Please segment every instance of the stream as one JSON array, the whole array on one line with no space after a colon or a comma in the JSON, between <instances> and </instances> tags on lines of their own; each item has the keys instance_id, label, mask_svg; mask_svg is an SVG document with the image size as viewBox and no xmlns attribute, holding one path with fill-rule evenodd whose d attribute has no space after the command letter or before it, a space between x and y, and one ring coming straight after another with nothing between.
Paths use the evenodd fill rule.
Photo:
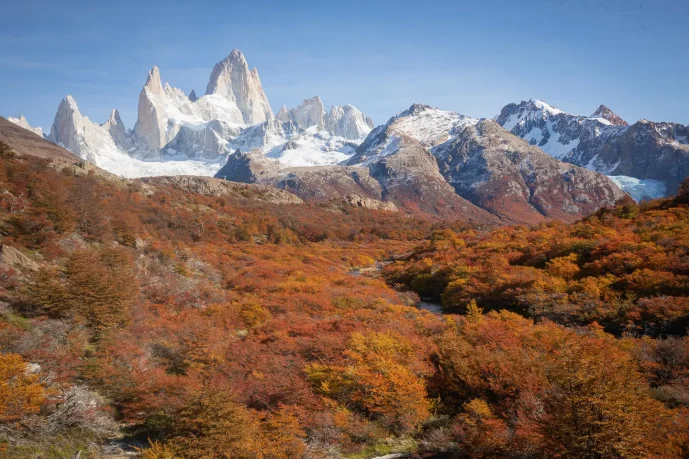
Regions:
<instances>
[{"instance_id":1,"label":"stream","mask_svg":"<svg viewBox=\"0 0 689 459\"><path fill-rule=\"evenodd\" d=\"M378 273L387 265L399 259L402 259L410 254L403 254L403 255L392 257L388 259L376 261L374 265L362 267L352 268L349 272L350 275L357 276L370 276ZM428 311L437 315L442 315L444 312L441 304L422 300L415 304L417 308Z\"/></svg>"},{"instance_id":2,"label":"stream","mask_svg":"<svg viewBox=\"0 0 689 459\"><path fill-rule=\"evenodd\" d=\"M421 301L416 303L416 307L420 309L425 310L437 315L442 315L444 311L442 305L438 303L434 303L425 301Z\"/></svg>"}]
</instances>

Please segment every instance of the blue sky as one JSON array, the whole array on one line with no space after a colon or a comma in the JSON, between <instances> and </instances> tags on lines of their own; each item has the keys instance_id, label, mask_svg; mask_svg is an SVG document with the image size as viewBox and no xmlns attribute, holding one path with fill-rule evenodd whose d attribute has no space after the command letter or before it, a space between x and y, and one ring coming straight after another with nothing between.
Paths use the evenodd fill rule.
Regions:
<instances>
[{"instance_id":1,"label":"blue sky","mask_svg":"<svg viewBox=\"0 0 689 459\"><path fill-rule=\"evenodd\" d=\"M259 1L177 2L115 1L44 2L3 0L3 25L0 29L0 116L17 116L22 112L34 126L50 127L59 101L69 93L75 97L83 114L102 123L112 108L118 108L127 127L132 128L136 118L138 94L152 65L159 65L164 80L187 91L203 92L213 65L237 48L243 51L251 67L257 67L274 111L282 105L295 106L308 96L320 95L326 105L352 103L380 123L416 101L478 117L494 117L506 103L535 97L572 113L590 114L603 102L629 122L643 118L689 124L689 0L599 0L367 1Z\"/></svg>"}]
</instances>

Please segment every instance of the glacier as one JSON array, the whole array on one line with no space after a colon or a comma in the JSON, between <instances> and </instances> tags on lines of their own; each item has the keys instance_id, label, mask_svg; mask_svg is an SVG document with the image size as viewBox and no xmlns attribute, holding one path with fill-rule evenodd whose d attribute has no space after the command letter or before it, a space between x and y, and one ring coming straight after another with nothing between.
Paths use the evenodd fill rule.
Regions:
<instances>
[{"instance_id":1,"label":"glacier","mask_svg":"<svg viewBox=\"0 0 689 459\"><path fill-rule=\"evenodd\" d=\"M638 202L665 197L667 192L666 185L661 181L649 179L640 179L627 176L618 175L616 176L607 176L624 191L630 195L634 200Z\"/></svg>"}]
</instances>

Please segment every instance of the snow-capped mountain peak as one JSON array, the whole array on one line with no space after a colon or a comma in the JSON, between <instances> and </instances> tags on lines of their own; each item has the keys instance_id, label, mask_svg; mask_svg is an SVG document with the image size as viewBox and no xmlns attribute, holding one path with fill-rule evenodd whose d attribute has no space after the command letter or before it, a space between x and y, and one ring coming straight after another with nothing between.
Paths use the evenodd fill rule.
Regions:
<instances>
[{"instance_id":1,"label":"snow-capped mountain peak","mask_svg":"<svg viewBox=\"0 0 689 459\"><path fill-rule=\"evenodd\" d=\"M602 119L608 122L613 125L620 126L626 126L629 124L611 110L611 109L604 105L600 105L598 109L589 117L591 118Z\"/></svg>"},{"instance_id":2,"label":"snow-capped mountain peak","mask_svg":"<svg viewBox=\"0 0 689 459\"><path fill-rule=\"evenodd\" d=\"M99 126L81 115L74 99L68 96L60 105L51 133L51 140L64 146L79 156L117 174L128 176L180 173L213 175L230 152L259 150L270 161L290 166L305 166L334 164L350 158L356 147L372 128L373 121L351 105L333 107L328 114L319 96L307 99L298 107L290 110L284 107L274 116L261 85L257 70L250 70L241 51L235 50L213 68L206 93L199 98L193 90L187 94L164 80L158 67L154 66L148 73L139 96L138 117L133 130L127 130L116 110L112 112L108 120Z\"/></svg>"},{"instance_id":3,"label":"snow-capped mountain peak","mask_svg":"<svg viewBox=\"0 0 689 459\"><path fill-rule=\"evenodd\" d=\"M419 141L424 147L431 148L447 141L456 135L458 131L465 127L476 124L479 120L454 112L437 109L427 105L415 103L411 107L392 118L387 124Z\"/></svg>"},{"instance_id":4,"label":"snow-capped mountain peak","mask_svg":"<svg viewBox=\"0 0 689 459\"><path fill-rule=\"evenodd\" d=\"M357 150L357 154L348 160L349 165L368 165L383 157L397 153L406 143L405 138L411 139L435 155L438 148L452 140L466 127L476 125L480 120L454 112L437 109L425 104L414 103L409 109L401 112L389 119L387 123L372 130Z\"/></svg>"},{"instance_id":5,"label":"snow-capped mountain peak","mask_svg":"<svg viewBox=\"0 0 689 459\"><path fill-rule=\"evenodd\" d=\"M656 123L643 120L630 125L603 104L590 116L583 116L550 109L532 100L505 106L495 120L507 130L542 149L555 158L611 176L635 197L641 196L641 189L647 187L646 196L657 196L662 188L657 184L662 182L670 194L674 193L689 166L689 127L673 123Z\"/></svg>"},{"instance_id":6,"label":"snow-capped mountain peak","mask_svg":"<svg viewBox=\"0 0 689 459\"><path fill-rule=\"evenodd\" d=\"M613 123L602 117L589 117L574 115L553 107L543 101L532 99L518 104L511 103L505 106L495 120L505 129L539 147L557 159L563 159L576 148L583 133L587 135L597 136L604 132Z\"/></svg>"},{"instance_id":7,"label":"snow-capped mountain peak","mask_svg":"<svg viewBox=\"0 0 689 459\"><path fill-rule=\"evenodd\" d=\"M536 99L530 99L529 103L530 102L536 109L549 115L556 115L566 113L556 108L550 105L543 101Z\"/></svg>"},{"instance_id":8,"label":"snow-capped mountain peak","mask_svg":"<svg viewBox=\"0 0 689 459\"><path fill-rule=\"evenodd\" d=\"M256 68L250 71L246 60L240 50L234 49L227 57L215 65L210 76L206 91L206 95L218 94L237 106L243 115L243 121L248 124L254 124L273 119L273 113L267 98L264 92Z\"/></svg>"}]
</instances>

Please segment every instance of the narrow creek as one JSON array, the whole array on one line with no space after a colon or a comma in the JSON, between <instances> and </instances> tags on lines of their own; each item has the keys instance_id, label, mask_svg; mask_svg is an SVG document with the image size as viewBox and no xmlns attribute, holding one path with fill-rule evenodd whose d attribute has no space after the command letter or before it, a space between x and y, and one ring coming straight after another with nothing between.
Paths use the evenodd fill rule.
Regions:
<instances>
[{"instance_id":1,"label":"narrow creek","mask_svg":"<svg viewBox=\"0 0 689 459\"><path fill-rule=\"evenodd\" d=\"M425 310L438 315L442 315L444 313L442 305L438 303L434 303L425 301L420 301L416 303L416 307L420 309Z\"/></svg>"},{"instance_id":2,"label":"narrow creek","mask_svg":"<svg viewBox=\"0 0 689 459\"><path fill-rule=\"evenodd\" d=\"M357 276L373 276L380 273L383 267L410 254L404 254L404 255L384 260L376 261L374 265L370 266L352 268L349 272L350 275ZM420 309L425 310L437 315L442 315L444 312L441 304L423 300L415 303L416 307Z\"/></svg>"}]
</instances>

